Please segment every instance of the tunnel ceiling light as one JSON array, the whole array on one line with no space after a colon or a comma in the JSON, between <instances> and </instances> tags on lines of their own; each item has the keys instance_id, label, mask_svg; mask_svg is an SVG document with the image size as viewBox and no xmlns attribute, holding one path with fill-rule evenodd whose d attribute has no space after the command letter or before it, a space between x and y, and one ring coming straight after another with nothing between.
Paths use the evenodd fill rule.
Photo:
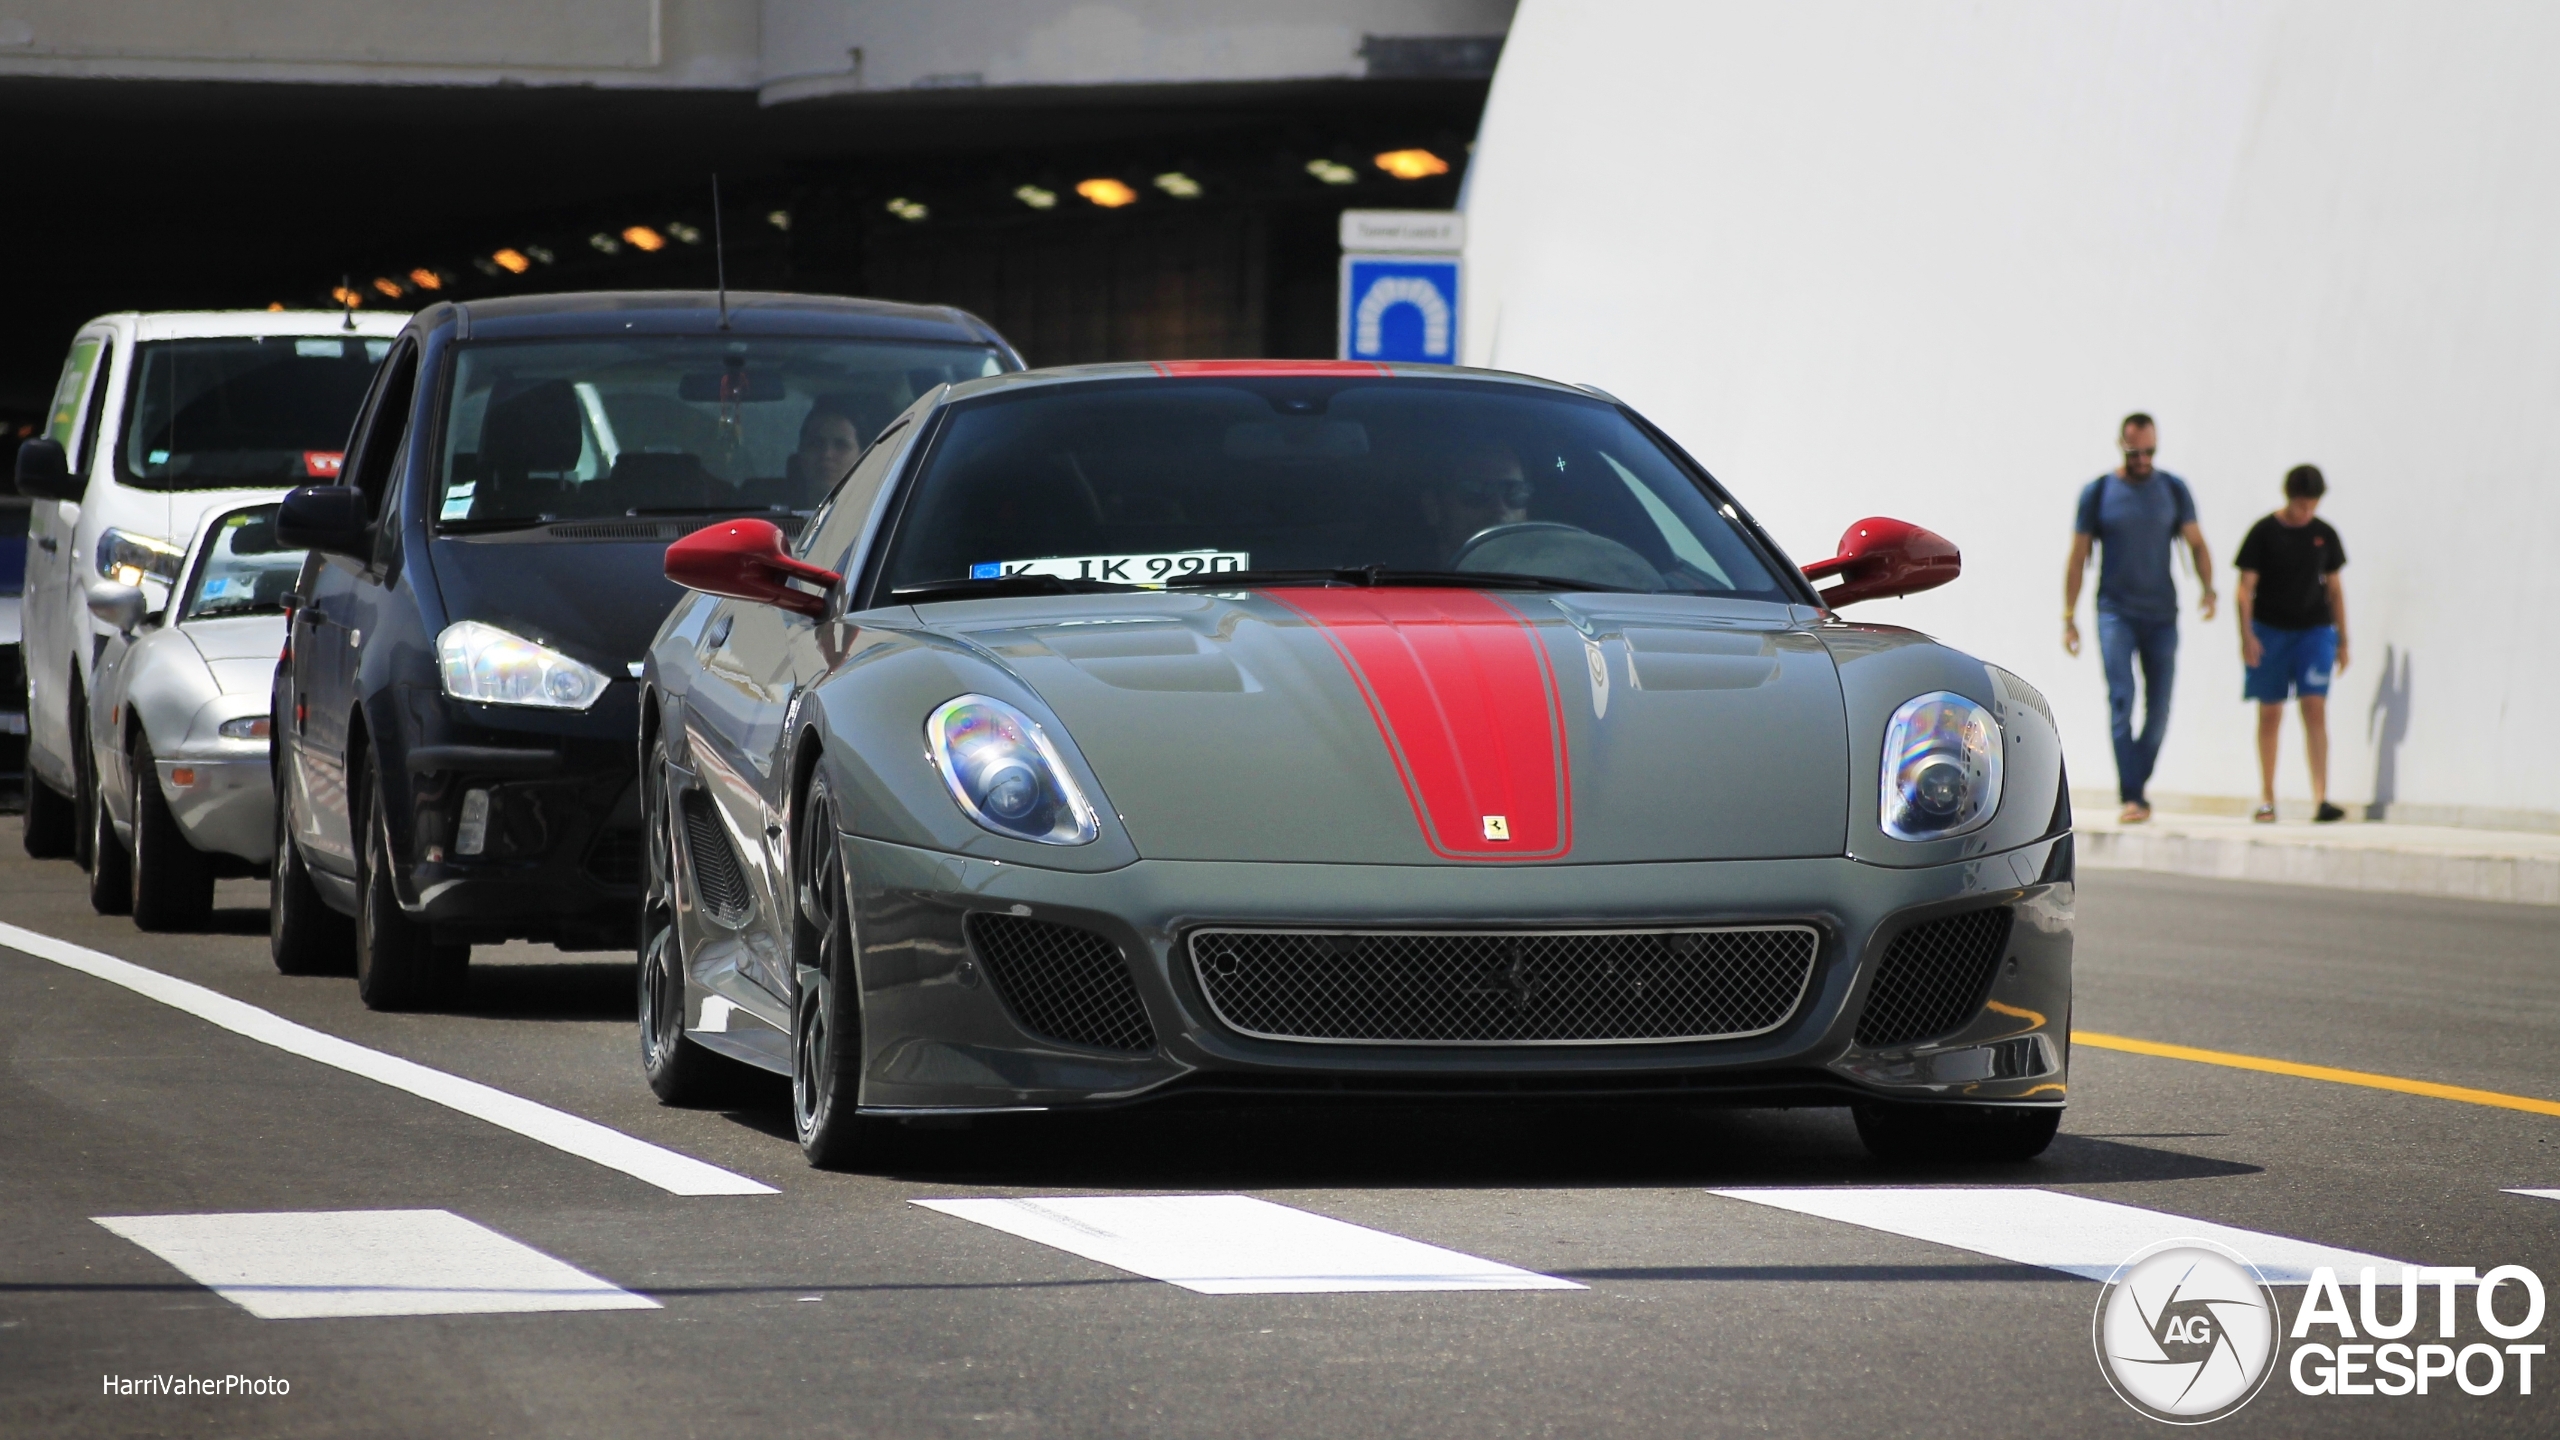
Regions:
<instances>
[{"instance_id":1,"label":"tunnel ceiling light","mask_svg":"<svg viewBox=\"0 0 2560 1440\"><path fill-rule=\"evenodd\" d=\"M407 278L419 289L430 291L442 290L445 278L439 273L427 268L421 267L412 270Z\"/></svg>"},{"instance_id":2,"label":"tunnel ceiling light","mask_svg":"<svg viewBox=\"0 0 2560 1440\"><path fill-rule=\"evenodd\" d=\"M1373 158L1376 166L1396 178L1409 181L1448 174L1449 163L1427 149L1413 148L1380 153Z\"/></svg>"},{"instance_id":3,"label":"tunnel ceiling light","mask_svg":"<svg viewBox=\"0 0 2560 1440\"><path fill-rule=\"evenodd\" d=\"M681 222L670 222L665 228L665 233L680 242L689 245L699 244L702 237L701 229Z\"/></svg>"},{"instance_id":4,"label":"tunnel ceiling light","mask_svg":"<svg viewBox=\"0 0 2560 1440\"><path fill-rule=\"evenodd\" d=\"M1138 198L1137 192L1127 184L1115 178L1099 177L1080 182L1075 188L1077 194L1098 206L1108 209L1115 209L1134 203Z\"/></svg>"},{"instance_id":5,"label":"tunnel ceiling light","mask_svg":"<svg viewBox=\"0 0 2560 1440\"><path fill-rule=\"evenodd\" d=\"M1328 159L1316 159L1308 162L1305 168L1308 174L1329 185L1350 185L1358 180L1358 172L1351 167Z\"/></svg>"},{"instance_id":6,"label":"tunnel ceiling light","mask_svg":"<svg viewBox=\"0 0 2560 1440\"><path fill-rule=\"evenodd\" d=\"M527 255L511 247L498 250L489 257L490 262L499 268L513 274L523 274L531 268L531 261Z\"/></svg>"},{"instance_id":7,"label":"tunnel ceiling light","mask_svg":"<svg viewBox=\"0 0 2560 1440\"><path fill-rule=\"evenodd\" d=\"M273 301L266 307L269 312L279 312L283 311L287 308L282 301Z\"/></svg>"},{"instance_id":8,"label":"tunnel ceiling light","mask_svg":"<svg viewBox=\"0 0 2560 1440\"><path fill-rule=\"evenodd\" d=\"M644 225L635 225L624 230L619 238L644 252L655 252L664 248L667 242L665 237L656 230Z\"/></svg>"},{"instance_id":9,"label":"tunnel ceiling light","mask_svg":"<svg viewBox=\"0 0 2560 1440\"><path fill-rule=\"evenodd\" d=\"M1171 171L1155 176L1154 184L1170 196L1181 199L1198 198L1202 193L1202 187L1198 181L1179 171Z\"/></svg>"},{"instance_id":10,"label":"tunnel ceiling light","mask_svg":"<svg viewBox=\"0 0 2560 1440\"><path fill-rule=\"evenodd\" d=\"M766 222L778 231L789 232L793 219L787 209L776 209L765 215Z\"/></svg>"},{"instance_id":11,"label":"tunnel ceiling light","mask_svg":"<svg viewBox=\"0 0 2560 1440\"><path fill-rule=\"evenodd\" d=\"M398 298L404 293L404 287L399 281L386 277L376 277L371 284L376 291L389 298Z\"/></svg>"},{"instance_id":12,"label":"tunnel ceiling light","mask_svg":"<svg viewBox=\"0 0 2560 1440\"><path fill-rule=\"evenodd\" d=\"M348 308L359 308L366 302L362 292L343 286L331 288L330 295L335 303Z\"/></svg>"},{"instance_id":13,"label":"tunnel ceiling light","mask_svg":"<svg viewBox=\"0 0 2560 1440\"><path fill-rule=\"evenodd\" d=\"M606 232L598 232L588 237L588 243L595 249L607 255L616 254L621 248L621 242Z\"/></svg>"},{"instance_id":14,"label":"tunnel ceiling light","mask_svg":"<svg viewBox=\"0 0 2560 1440\"><path fill-rule=\"evenodd\" d=\"M553 252L546 248L536 245L529 245L524 248L524 253L537 263L546 265L554 263L555 257Z\"/></svg>"},{"instance_id":15,"label":"tunnel ceiling light","mask_svg":"<svg viewBox=\"0 0 2560 1440\"><path fill-rule=\"evenodd\" d=\"M1046 211L1052 209L1057 205L1059 197L1055 191L1032 184L1025 184L1018 187L1012 192L1015 198L1030 208Z\"/></svg>"},{"instance_id":16,"label":"tunnel ceiling light","mask_svg":"<svg viewBox=\"0 0 2560 1440\"><path fill-rule=\"evenodd\" d=\"M889 200L885 207L888 212L903 220L910 222L921 222L929 217L929 208L923 203L903 197L896 197Z\"/></svg>"}]
</instances>

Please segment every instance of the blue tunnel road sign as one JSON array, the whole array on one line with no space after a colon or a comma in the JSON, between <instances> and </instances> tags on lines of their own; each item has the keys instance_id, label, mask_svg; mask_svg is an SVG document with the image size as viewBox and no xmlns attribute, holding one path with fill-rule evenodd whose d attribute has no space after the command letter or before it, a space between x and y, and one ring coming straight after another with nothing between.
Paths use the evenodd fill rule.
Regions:
<instances>
[{"instance_id":1,"label":"blue tunnel road sign","mask_svg":"<svg viewBox=\"0 0 2560 1440\"><path fill-rule=\"evenodd\" d=\"M1348 359L1456 364L1459 356L1460 259L1450 258L1345 254L1340 291L1340 356Z\"/></svg>"}]
</instances>

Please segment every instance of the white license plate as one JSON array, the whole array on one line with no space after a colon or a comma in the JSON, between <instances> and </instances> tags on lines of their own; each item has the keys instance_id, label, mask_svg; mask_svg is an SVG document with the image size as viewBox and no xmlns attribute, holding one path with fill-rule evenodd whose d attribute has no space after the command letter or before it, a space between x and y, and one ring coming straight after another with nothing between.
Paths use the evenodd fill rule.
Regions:
<instances>
[{"instance_id":1,"label":"white license plate","mask_svg":"<svg viewBox=\"0 0 2560 1440\"><path fill-rule=\"evenodd\" d=\"M1247 553L1200 550L1144 554L1104 555L979 562L970 565L968 579L985 579L1026 574L1137 585L1161 584L1175 577L1240 571L1251 567Z\"/></svg>"}]
</instances>

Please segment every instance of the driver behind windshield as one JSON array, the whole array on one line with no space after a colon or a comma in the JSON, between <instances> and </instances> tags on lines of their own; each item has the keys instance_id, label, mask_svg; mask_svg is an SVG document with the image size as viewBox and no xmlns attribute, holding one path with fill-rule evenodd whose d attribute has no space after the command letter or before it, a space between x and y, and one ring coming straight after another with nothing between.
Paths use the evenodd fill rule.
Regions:
<instances>
[{"instance_id":1,"label":"driver behind windshield","mask_svg":"<svg viewBox=\"0 0 2560 1440\"><path fill-rule=\"evenodd\" d=\"M820 396L813 402L799 429L797 449L786 459L786 476L795 493L806 495L824 494L850 469L864 447L864 439L850 403L838 396Z\"/></svg>"},{"instance_id":2,"label":"driver behind windshield","mask_svg":"<svg viewBox=\"0 0 2560 1440\"><path fill-rule=\"evenodd\" d=\"M1440 476L1420 492L1424 517L1434 534L1443 567L1454 562L1472 538L1491 527L1526 522L1532 487L1515 452L1504 441L1481 439L1460 443L1445 458Z\"/></svg>"}]
</instances>

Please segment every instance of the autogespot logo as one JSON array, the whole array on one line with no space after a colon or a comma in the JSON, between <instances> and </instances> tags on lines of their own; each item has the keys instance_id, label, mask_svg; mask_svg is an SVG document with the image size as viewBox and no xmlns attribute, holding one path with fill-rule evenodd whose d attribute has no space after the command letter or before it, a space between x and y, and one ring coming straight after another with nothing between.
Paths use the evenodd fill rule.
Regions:
<instances>
[{"instance_id":1,"label":"autogespot logo","mask_svg":"<svg viewBox=\"0 0 2560 1440\"><path fill-rule=\"evenodd\" d=\"M2093 1321L2093 1341L2100 1367L2117 1393L2132 1407L2153 1418L2175 1424L2200 1424L2223 1418L2250 1402L2270 1377L2280 1344L2281 1314L2273 1289L2250 1263L2232 1251L2204 1240L2172 1239L2143 1249L2116 1270L2099 1296Z\"/></svg>"}]
</instances>

